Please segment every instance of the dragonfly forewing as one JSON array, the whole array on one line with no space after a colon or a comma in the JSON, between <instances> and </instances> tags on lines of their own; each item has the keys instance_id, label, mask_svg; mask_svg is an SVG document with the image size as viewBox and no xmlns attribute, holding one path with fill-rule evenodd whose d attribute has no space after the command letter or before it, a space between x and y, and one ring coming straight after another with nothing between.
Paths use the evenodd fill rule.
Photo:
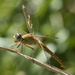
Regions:
<instances>
[{"instance_id":1,"label":"dragonfly forewing","mask_svg":"<svg viewBox=\"0 0 75 75\"><path fill-rule=\"evenodd\" d=\"M50 38L58 39L58 37L51 36L45 35L47 36L43 35L35 35L35 37L39 37Z\"/></svg>"},{"instance_id":2,"label":"dragonfly forewing","mask_svg":"<svg viewBox=\"0 0 75 75\"><path fill-rule=\"evenodd\" d=\"M31 34L33 29L32 28L33 25L30 20L30 15L28 15L26 14L26 10L24 9L26 9L24 5L22 5L23 12L26 20L27 26L28 29Z\"/></svg>"},{"instance_id":3,"label":"dragonfly forewing","mask_svg":"<svg viewBox=\"0 0 75 75\"><path fill-rule=\"evenodd\" d=\"M22 35L28 34L28 33L21 29L18 29L18 33L20 33Z\"/></svg>"}]
</instances>

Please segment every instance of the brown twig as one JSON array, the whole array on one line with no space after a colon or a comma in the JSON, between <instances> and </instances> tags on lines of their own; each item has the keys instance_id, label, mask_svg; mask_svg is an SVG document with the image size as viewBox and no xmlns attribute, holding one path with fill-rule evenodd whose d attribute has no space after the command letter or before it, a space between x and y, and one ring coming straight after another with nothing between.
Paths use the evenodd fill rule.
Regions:
<instances>
[{"instance_id":1,"label":"brown twig","mask_svg":"<svg viewBox=\"0 0 75 75\"><path fill-rule=\"evenodd\" d=\"M42 67L47 69L48 70L58 73L62 75L71 75L58 68L54 66L50 65L47 64L39 61L34 58L31 57L23 54L16 51L13 51L13 50L2 47L0 47L0 49L6 50L11 52L16 53L31 61L36 64Z\"/></svg>"}]
</instances>

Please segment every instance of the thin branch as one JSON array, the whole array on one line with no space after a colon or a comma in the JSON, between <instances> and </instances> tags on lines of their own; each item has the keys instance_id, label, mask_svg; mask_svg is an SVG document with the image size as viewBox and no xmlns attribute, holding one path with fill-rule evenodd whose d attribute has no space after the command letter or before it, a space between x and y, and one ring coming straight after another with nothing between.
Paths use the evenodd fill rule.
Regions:
<instances>
[{"instance_id":1,"label":"thin branch","mask_svg":"<svg viewBox=\"0 0 75 75\"><path fill-rule=\"evenodd\" d=\"M15 53L20 55L27 59L40 66L47 69L48 70L58 73L62 75L71 75L58 68L54 66L50 65L47 64L37 60L36 59L29 56L23 54L16 51L13 51L13 50L2 47L0 47L0 49L1 49Z\"/></svg>"}]
</instances>

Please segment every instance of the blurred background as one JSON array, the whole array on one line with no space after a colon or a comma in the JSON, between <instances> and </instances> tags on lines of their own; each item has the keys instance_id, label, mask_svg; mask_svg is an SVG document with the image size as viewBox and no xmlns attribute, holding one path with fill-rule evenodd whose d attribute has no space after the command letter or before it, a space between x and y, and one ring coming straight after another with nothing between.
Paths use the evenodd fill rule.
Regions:
<instances>
[{"instance_id":1,"label":"blurred background","mask_svg":"<svg viewBox=\"0 0 75 75\"><path fill-rule=\"evenodd\" d=\"M50 56L49 56L51 64L57 67L62 69L67 72L73 75L75 75L75 0L0 0L0 47L10 48L11 50L11 46L15 44L15 43L13 39L13 35L18 32L18 30L19 28L25 30L23 31L29 32L26 25L26 20L23 13L22 9L22 5L24 4L26 8L26 13L31 15L31 21L33 25L33 33L39 35L49 35L58 37L58 39L46 38L37 38L41 41L55 54L63 61L66 66L66 68L65 69L61 68L59 63L54 59ZM0 75L58 75L58 74L51 71L49 71L43 68L38 66L26 59L16 54L3 50L0 49ZM35 49L34 58L35 58L43 62L48 63L48 61L43 51L39 48L35 46L31 46ZM23 51L22 53L30 56L31 50L32 49L26 48L28 47L23 46ZM20 50L20 46L19 48L16 50Z\"/></svg>"}]
</instances>

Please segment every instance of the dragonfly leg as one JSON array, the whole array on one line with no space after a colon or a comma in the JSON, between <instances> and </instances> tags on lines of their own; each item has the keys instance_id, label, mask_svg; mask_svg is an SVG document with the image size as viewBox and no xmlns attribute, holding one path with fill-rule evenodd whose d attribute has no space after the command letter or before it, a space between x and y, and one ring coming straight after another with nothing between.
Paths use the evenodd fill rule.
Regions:
<instances>
[{"instance_id":1,"label":"dragonfly leg","mask_svg":"<svg viewBox=\"0 0 75 75\"><path fill-rule=\"evenodd\" d=\"M21 42L21 48L20 52L22 52L23 48L23 44Z\"/></svg>"},{"instance_id":2,"label":"dragonfly leg","mask_svg":"<svg viewBox=\"0 0 75 75\"><path fill-rule=\"evenodd\" d=\"M21 53L23 49L23 44L21 43L15 48L18 48L21 44L21 49L16 51L17 52Z\"/></svg>"},{"instance_id":3,"label":"dragonfly leg","mask_svg":"<svg viewBox=\"0 0 75 75\"><path fill-rule=\"evenodd\" d=\"M22 42L20 42L16 44L11 46L12 49L15 49L19 47L21 43ZM16 46L18 47L13 47Z\"/></svg>"},{"instance_id":4,"label":"dragonfly leg","mask_svg":"<svg viewBox=\"0 0 75 75\"><path fill-rule=\"evenodd\" d=\"M22 43L20 42L10 47L13 49L17 49L21 44L21 50L16 50L16 52L22 52ZM13 47L16 46L18 47Z\"/></svg>"},{"instance_id":5,"label":"dragonfly leg","mask_svg":"<svg viewBox=\"0 0 75 75\"><path fill-rule=\"evenodd\" d=\"M31 47L31 52L30 57L32 54L32 50L33 52L33 58L34 56L34 48L32 48L32 47L25 44L25 46L29 47L30 49Z\"/></svg>"}]
</instances>

